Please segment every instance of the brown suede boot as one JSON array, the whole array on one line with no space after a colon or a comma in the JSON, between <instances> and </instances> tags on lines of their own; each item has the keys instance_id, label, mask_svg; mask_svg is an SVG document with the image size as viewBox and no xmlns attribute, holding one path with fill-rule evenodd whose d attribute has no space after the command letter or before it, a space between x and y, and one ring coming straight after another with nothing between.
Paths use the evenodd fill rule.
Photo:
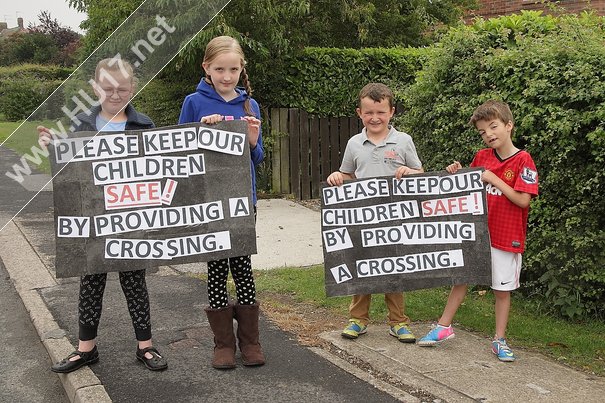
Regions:
<instances>
[{"instance_id":1,"label":"brown suede boot","mask_svg":"<svg viewBox=\"0 0 605 403\"><path fill-rule=\"evenodd\" d=\"M265 360L259 340L259 332L258 328L259 314L259 304L251 305L234 305L235 316L238 323L237 332L237 336L244 366L259 366L265 364Z\"/></svg>"},{"instance_id":2,"label":"brown suede boot","mask_svg":"<svg viewBox=\"0 0 605 403\"><path fill-rule=\"evenodd\" d=\"M228 307L216 309L208 308L205 309L210 326L214 334L214 356L212 362L212 366L217 369L232 369L236 367L235 355L236 347L235 337L233 329L233 306L229 305Z\"/></svg>"}]
</instances>

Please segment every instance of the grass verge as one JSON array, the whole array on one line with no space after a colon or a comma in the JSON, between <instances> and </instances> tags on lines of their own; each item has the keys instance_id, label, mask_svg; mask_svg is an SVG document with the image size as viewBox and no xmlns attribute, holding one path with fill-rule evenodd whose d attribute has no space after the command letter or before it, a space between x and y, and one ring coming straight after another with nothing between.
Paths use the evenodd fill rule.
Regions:
<instances>
[{"instance_id":1,"label":"grass verge","mask_svg":"<svg viewBox=\"0 0 605 403\"><path fill-rule=\"evenodd\" d=\"M24 122L20 128L21 122L0 122L0 143L4 142L8 138L5 144L3 145L21 155L31 153L31 146L38 146L37 139L37 134L36 127L40 124L46 125L48 127L52 127L53 123L54 122L49 121L45 122ZM48 158L43 158L41 165L35 165L30 162L29 165L38 171L45 173L50 174L50 164ZM12 135L11 134L16 130L18 131Z\"/></svg>"},{"instance_id":2,"label":"grass verge","mask_svg":"<svg viewBox=\"0 0 605 403\"><path fill-rule=\"evenodd\" d=\"M323 265L309 268L289 268L255 272L255 281L259 300L263 301L263 309L282 327L299 335L304 334L308 344L317 344L317 338L310 337L327 330L340 329L346 322L350 297L325 297ZM513 293L513 299L507 335L511 345L541 353L557 361L581 370L601 376L605 376L605 322L571 322L543 314L538 306ZM464 302L457 313L455 326L489 337L494 333L494 294L488 289L471 288ZM436 321L440 316L449 292L449 288L426 289L406 293L406 313L415 321ZM383 298L373 298L370 315L379 322L388 315Z\"/></svg>"}]
</instances>

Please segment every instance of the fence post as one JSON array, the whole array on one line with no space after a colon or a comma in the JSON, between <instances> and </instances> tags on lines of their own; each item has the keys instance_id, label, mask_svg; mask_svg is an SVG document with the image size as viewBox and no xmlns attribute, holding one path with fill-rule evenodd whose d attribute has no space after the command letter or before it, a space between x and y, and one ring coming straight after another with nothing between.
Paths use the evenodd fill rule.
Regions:
<instances>
[{"instance_id":1,"label":"fence post","mask_svg":"<svg viewBox=\"0 0 605 403\"><path fill-rule=\"evenodd\" d=\"M280 124L280 110L276 108L270 109L270 126L271 134L274 138L272 150L271 168L272 176L271 186L274 193L282 193L281 174L281 147L280 136L278 135Z\"/></svg>"},{"instance_id":2,"label":"fence post","mask_svg":"<svg viewBox=\"0 0 605 403\"><path fill-rule=\"evenodd\" d=\"M332 172L330 162L330 132L329 121L325 118L321 118L319 124L320 149L321 161L321 180L326 180L329 175Z\"/></svg>"},{"instance_id":3,"label":"fence post","mask_svg":"<svg viewBox=\"0 0 605 403\"><path fill-rule=\"evenodd\" d=\"M320 176L321 172L320 161L320 138L319 125L320 119L315 116L311 116L310 126L311 160L310 166L311 172L311 191L310 198L319 198L319 185L322 179Z\"/></svg>"},{"instance_id":4,"label":"fence post","mask_svg":"<svg viewBox=\"0 0 605 403\"><path fill-rule=\"evenodd\" d=\"M330 125L329 135L330 147L330 172L333 172L339 169L340 165L339 135L339 128L338 123L339 119L334 117L329 119Z\"/></svg>"},{"instance_id":5,"label":"fence post","mask_svg":"<svg viewBox=\"0 0 605 403\"><path fill-rule=\"evenodd\" d=\"M288 116L289 118L290 158L290 181L291 191L297 199L301 199L300 176L301 163L300 154L300 134L299 111L298 109L290 108Z\"/></svg>"},{"instance_id":6,"label":"fence post","mask_svg":"<svg viewBox=\"0 0 605 403\"><path fill-rule=\"evenodd\" d=\"M300 179L301 183L301 188L300 192L302 200L308 200L310 197L310 190L311 188L309 171L311 166L311 162L310 158L309 149L310 136L308 115L306 111L300 109L299 116L300 121L299 125L300 129L299 135L300 143L300 167L301 175Z\"/></svg>"},{"instance_id":7,"label":"fence post","mask_svg":"<svg viewBox=\"0 0 605 403\"><path fill-rule=\"evenodd\" d=\"M282 193L290 193L290 155L290 135L279 137L280 144L280 148L281 170L280 174L281 184L280 188ZM279 108L279 131L282 133L288 133L288 108Z\"/></svg>"}]
</instances>

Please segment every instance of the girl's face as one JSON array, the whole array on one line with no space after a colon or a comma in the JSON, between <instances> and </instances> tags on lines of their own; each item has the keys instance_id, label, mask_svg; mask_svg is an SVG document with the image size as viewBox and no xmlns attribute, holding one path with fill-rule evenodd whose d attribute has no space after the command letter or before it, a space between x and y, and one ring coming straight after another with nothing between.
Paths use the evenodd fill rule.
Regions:
<instances>
[{"instance_id":1,"label":"girl's face","mask_svg":"<svg viewBox=\"0 0 605 403\"><path fill-rule=\"evenodd\" d=\"M228 100L233 98L235 92L234 90L239 81L242 70L242 63L240 55L235 52L225 52L216 56L212 62L202 64L206 74L211 80L217 93Z\"/></svg>"},{"instance_id":2,"label":"girl's face","mask_svg":"<svg viewBox=\"0 0 605 403\"><path fill-rule=\"evenodd\" d=\"M121 71L111 71L103 70L93 87L95 93L100 101L103 115L108 118L112 117L120 113L126 107L133 95L134 87L131 77L124 77Z\"/></svg>"}]
</instances>

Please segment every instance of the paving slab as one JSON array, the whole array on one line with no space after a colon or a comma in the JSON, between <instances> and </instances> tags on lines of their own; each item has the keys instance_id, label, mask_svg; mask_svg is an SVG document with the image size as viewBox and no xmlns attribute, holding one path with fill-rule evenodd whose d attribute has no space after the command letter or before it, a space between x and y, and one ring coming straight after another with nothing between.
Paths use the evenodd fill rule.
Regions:
<instances>
[{"instance_id":1,"label":"paving slab","mask_svg":"<svg viewBox=\"0 0 605 403\"><path fill-rule=\"evenodd\" d=\"M322 338L351 355L365 359L372 366L398 379L409 387L426 390L448 402L469 402L473 401L490 402L602 402L605 389L605 379L574 370L538 354L516 348L517 361L508 363L498 361L491 351L490 340L462 330L456 330L456 337L436 347L421 347L415 344L398 343L385 329L379 326L368 326L368 333L355 340L348 340L341 337L339 332L328 332L323 334ZM415 335L424 335L431 329L429 324L416 324L411 327Z\"/></svg>"},{"instance_id":2,"label":"paving slab","mask_svg":"<svg viewBox=\"0 0 605 403\"><path fill-rule=\"evenodd\" d=\"M252 264L254 269L269 269L283 267L304 267L323 263L323 253L321 235L321 225L320 214L293 201L282 199L260 199L257 205L257 242L258 254L252 256Z\"/></svg>"}]
</instances>

